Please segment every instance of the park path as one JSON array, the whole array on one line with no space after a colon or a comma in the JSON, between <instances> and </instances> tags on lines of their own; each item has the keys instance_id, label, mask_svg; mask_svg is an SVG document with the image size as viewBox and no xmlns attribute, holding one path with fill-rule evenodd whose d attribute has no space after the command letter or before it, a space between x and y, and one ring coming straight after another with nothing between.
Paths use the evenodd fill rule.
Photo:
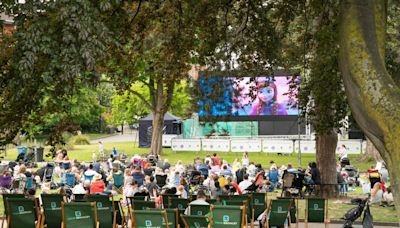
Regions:
<instances>
[{"instance_id":1,"label":"park path","mask_svg":"<svg viewBox=\"0 0 400 228\"><path fill-rule=\"evenodd\" d=\"M103 138L99 139L90 140L91 145L92 144L96 144L100 141L102 141L104 143L124 142L134 142L138 141L138 131L134 130L133 130L129 132L124 132L124 134L123 135L119 133L119 134Z\"/></svg>"}]
</instances>

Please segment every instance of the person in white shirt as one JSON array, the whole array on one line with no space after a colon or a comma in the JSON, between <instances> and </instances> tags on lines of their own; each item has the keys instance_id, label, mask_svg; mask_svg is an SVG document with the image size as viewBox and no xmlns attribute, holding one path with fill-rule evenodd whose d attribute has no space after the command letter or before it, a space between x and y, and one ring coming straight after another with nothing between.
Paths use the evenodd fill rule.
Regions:
<instances>
[{"instance_id":1,"label":"person in white shirt","mask_svg":"<svg viewBox=\"0 0 400 228\"><path fill-rule=\"evenodd\" d=\"M343 143L339 149L339 161L344 160L342 159L347 158L347 149L345 145Z\"/></svg>"},{"instance_id":2,"label":"person in white shirt","mask_svg":"<svg viewBox=\"0 0 400 228\"><path fill-rule=\"evenodd\" d=\"M243 193L247 193L246 189L253 183L247 179L249 179L249 175L247 174L245 174L243 178L243 182L242 180L239 184L239 187L242 192Z\"/></svg>"}]
</instances>

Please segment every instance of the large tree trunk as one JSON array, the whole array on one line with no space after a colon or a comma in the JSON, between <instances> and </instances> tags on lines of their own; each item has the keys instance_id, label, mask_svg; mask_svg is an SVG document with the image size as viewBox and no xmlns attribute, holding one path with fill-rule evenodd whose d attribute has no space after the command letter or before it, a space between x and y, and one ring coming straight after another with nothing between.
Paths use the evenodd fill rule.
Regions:
<instances>
[{"instance_id":1,"label":"large tree trunk","mask_svg":"<svg viewBox=\"0 0 400 228\"><path fill-rule=\"evenodd\" d=\"M394 191L395 202L398 218L400 222L400 172L398 164L400 163L400 90L392 78L387 72L385 66L385 52L384 52L386 29L386 15L387 1L381 0L343 0L341 8L340 45L340 67L343 77L347 95L352 112L359 126L373 143L388 166L391 185Z\"/></svg>"},{"instance_id":2,"label":"large tree trunk","mask_svg":"<svg viewBox=\"0 0 400 228\"><path fill-rule=\"evenodd\" d=\"M317 164L321 174L321 183L322 183L320 191L320 195L325 198L333 198L338 196L337 179L336 162L336 158L335 154L338 140L336 134L332 132L331 134L321 134L316 136Z\"/></svg>"},{"instance_id":3,"label":"large tree trunk","mask_svg":"<svg viewBox=\"0 0 400 228\"><path fill-rule=\"evenodd\" d=\"M379 152L373 144L372 141L367 138L366 147L366 154L368 157L372 157L373 158L377 161L382 161L382 157L380 156Z\"/></svg>"},{"instance_id":4,"label":"large tree trunk","mask_svg":"<svg viewBox=\"0 0 400 228\"><path fill-rule=\"evenodd\" d=\"M162 154L162 139L164 123L164 117L165 113L163 112L155 111L157 112L153 112L154 117L153 120L153 127L151 145L151 152L158 155Z\"/></svg>"}]
</instances>

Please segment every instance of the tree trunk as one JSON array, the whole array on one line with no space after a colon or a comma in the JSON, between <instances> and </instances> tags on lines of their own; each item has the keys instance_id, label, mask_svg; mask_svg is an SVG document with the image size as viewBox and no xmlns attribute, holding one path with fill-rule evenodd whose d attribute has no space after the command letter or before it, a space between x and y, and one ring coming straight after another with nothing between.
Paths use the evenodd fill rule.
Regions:
<instances>
[{"instance_id":1,"label":"tree trunk","mask_svg":"<svg viewBox=\"0 0 400 228\"><path fill-rule=\"evenodd\" d=\"M379 152L370 140L367 138L366 150L366 154L370 157L374 158L377 161L382 161L382 157L380 156Z\"/></svg>"},{"instance_id":2,"label":"tree trunk","mask_svg":"<svg viewBox=\"0 0 400 228\"><path fill-rule=\"evenodd\" d=\"M157 112L153 112L154 117L153 120L152 124L153 124L152 132L151 149L151 153L158 155L161 155L162 153L162 139L164 123L164 117L165 113L163 112L155 111Z\"/></svg>"},{"instance_id":3,"label":"tree trunk","mask_svg":"<svg viewBox=\"0 0 400 228\"><path fill-rule=\"evenodd\" d=\"M400 163L400 89L396 84L392 77L387 73L385 65L385 46L387 1L363 0L343 0L341 4L340 47L340 69L342 73L348 99L354 117L360 127L375 146L386 163L390 174L391 185L393 189L395 205L397 209L397 216L400 222L400 172L398 164Z\"/></svg>"},{"instance_id":4,"label":"tree trunk","mask_svg":"<svg viewBox=\"0 0 400 228\"><path fill-rule=\"evenodd\" d=\"M336 134L333 132L329 134L320 134L316 136L316 148L317 152L316 156L317 160L317 164L321 174L321 183L322 183L320 191L320 195L325 198L333 198L338 196L337 180L336 161L336 155L335 155L337 144L338 139Z\"/></svg>"}]
</instances>

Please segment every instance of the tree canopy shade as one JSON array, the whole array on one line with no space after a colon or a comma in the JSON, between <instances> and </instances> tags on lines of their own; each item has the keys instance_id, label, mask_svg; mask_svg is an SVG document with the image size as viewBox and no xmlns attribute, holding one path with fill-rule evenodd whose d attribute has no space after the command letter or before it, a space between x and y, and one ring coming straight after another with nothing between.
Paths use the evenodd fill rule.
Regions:
<instances>
[{"instance_id":1,"label":"tree canopy shade","mask_svg":"<svg viewBox=\"0 0 400 228\"><path fill-rule=\"evenodd\" d=\"M189 1L96 1L89 0L73 1L28 1L22 4L11 1L2 1L0 11L15 16L16 30L11 38L1 39L2 52L0 56L1 67L0 76L0 106L3 110L0 115L0 140L2 144L8 143L29 120L33 113L37 122L47 113L58 112L69 108L68 106L58 105L68 101L74 93L84 86L96 86L102 79L99 73L106 73L105 81L112 82L119 91L127 90L141 99L144 105L157 116L162 116L170 107L176 84L186 77L192 61L200 61L198 56L209 49L203 40L218 31L211 26L216 20L216 14L212 14L224 1L205 2ZM161 152L161 136L162 118L155 118L153 124L155 128L152 149L155 154ZM132 83L141 82L149 91L150 99L146 99L140 91L131 90ZM58 108L48 109L43 107L42 102L45 97ZM55 129L60 133L67 128L69 120Z\"/></svg>"},{"instance_id":2,"label":"tree canopy shade","mask_svg":"<svg viewBox=\"0 0 400 228\"><path fill-rule=\"evenodd\" d=\"M400 207L400 176L398 166L400 162L400 142L399 138L400 132L400 90L399 86L387 72L385 61L385 48L387 13L388 1L360 0L344 0L341 6L340 46L340 66L346 88L349 103L354 116L357 122L361 128L376 147L387 164L390 172L390 183L394 190L396 208ZM397 209L398 218L400 219L400 210Z\"/></svg>"}]
</instances>

